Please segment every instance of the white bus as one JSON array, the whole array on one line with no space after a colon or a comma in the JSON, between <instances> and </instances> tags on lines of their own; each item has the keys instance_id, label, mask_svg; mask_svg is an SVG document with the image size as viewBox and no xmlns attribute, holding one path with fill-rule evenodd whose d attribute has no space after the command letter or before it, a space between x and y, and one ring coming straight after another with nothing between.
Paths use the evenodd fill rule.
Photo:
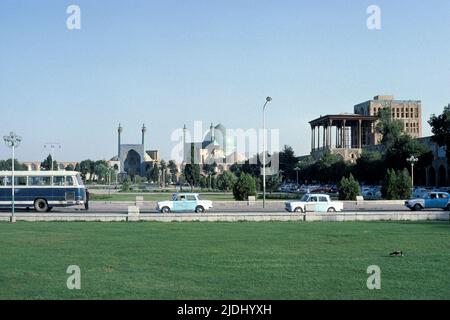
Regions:
<instances>
[{"instance_id":1,"label":"white bus","mask_svg":"<svg viewBox=\"0 0 450 320\"><path fill-rule=\"evenodd\" d=\"M14 171L15 207L22 208L33 208L39 212L45 212L49 211L54 207L63 207L77 205L84 205L86 198L86 191L79 172L71 171ZM0 208L7 208L12 207L12 171L0 171Z\"/></svg>"}]
</instances>

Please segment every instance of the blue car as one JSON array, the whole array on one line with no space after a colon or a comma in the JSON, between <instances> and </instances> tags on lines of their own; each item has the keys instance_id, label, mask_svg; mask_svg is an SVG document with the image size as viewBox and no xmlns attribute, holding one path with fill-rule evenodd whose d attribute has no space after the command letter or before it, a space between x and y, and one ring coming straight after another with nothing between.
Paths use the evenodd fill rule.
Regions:
<instances>
[{"instance_id":1,"label":"blue car","mask_svg":"<svg viewBox=\"0 0 450 320\"><path fill-rule=\"evenodd\" d=\"M426 193L425 197L405 201L405 206L414 211L419 211L423 209L442 209L450 211L450 194L446 192L431 192L427 194Z\"/></svg>"}]
</instances>

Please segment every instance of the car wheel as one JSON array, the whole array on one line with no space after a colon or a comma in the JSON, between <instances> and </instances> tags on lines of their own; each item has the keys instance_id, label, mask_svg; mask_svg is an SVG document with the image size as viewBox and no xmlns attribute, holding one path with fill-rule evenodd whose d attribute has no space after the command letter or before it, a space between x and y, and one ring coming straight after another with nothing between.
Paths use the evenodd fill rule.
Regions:
<instances>
[{"instance_id":1,"label":"car wheel","mask_svg":"<svg viewBox=\"0 0 450 320\"><path fill-rule=\"evenodd\" d=\"M198 206L195 208L195 212L198 213L202 213L206 210L201 206Z\"/></svg>"},{"instance_id":2,"label":"car wheel","mask_svg":"<svg viewBox=\"0 0 450 320\"><path fill-rule=\"evenodd\" d=\"M161 210L162 213L169 213L170 212L170 208L166 206L167 207L163 207Z\"/></svg>"},{"instance_id":3,"label":"car wheel","mask_svg":"<svg viewBox=\"0 0 450 320\"><path fill-rule=\"evenodd\" d=\"M47 212L49 207L47 201L44 199L36 199L34 203L34 207L37 212Z\"/></svg>"},{"instance_id":4,"label":"car wheel","mask_svg":"<svg viewBox=\"0 0 450 320\"><path fill-rule=\"evenodd\" d=\"M448 204L444 210L446 211L450 211L450 204Z\"/></svg>"},{"instance_id":5,"label":"car wheel","mask_svg":"<svg viewBox=\"0 0 450 320\"><path fill-rule=\"evenodd\" d=\"M303 211L301 207L296 207L298 208L295 208L294 212L302 213Z\"/></svg>"},{"instance_id":6,"label":"car wheel","mask_svg":"<svg viewBox=\"0 0 450 320\"><path fill-rule=\"evenodd\" d=\"M413 208L414 208L414 211L418 211L422 210L422 206L419 204L415 204Z\"/></svg>"},{"instance_id":7,"label":"car wheel","mask_svg":"<svg viewBox=\"0 0 450 320\"><path fill-rule=\"evenodd\" d=\"M335 208L331 207L326 211L331 212L336 212Z\"/></svg>"}]
</instances>

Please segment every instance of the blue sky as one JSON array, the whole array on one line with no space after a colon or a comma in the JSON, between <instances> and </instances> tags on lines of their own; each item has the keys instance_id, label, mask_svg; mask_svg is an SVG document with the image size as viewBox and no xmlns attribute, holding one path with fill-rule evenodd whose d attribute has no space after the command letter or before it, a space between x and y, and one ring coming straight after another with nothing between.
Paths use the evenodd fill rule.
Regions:
<instances>
[{"instance_id":1,"label":"blue sky","mask_svg":"<svg viewBox=\"0 0 450 320\"><path fill-rule=\"evenodd\" d=\"M148 126L147 149L160 149L164 158L168 158L175 143L170 141L170 134L185 123L191 129L195 120L225 124L229 128L257 128L261 126L261 108L267 94L274 98L267 111L267 127L280 129L280 143L292 145L298 155L309 153L310 144L309 120L327 113L352 112L355 104L368 100L378 94L392 94L401 99L422 99L424 134L431 133L426 123L431 113L439 113L450 101L450 2L446 0L420 1L339 0L323 1L214 0L170 1L70 1L0 0L0 120L1 136L13 130L23 137L23 143L17 151L18 158L23 161L43 159L47 153L42 144L51 141L61 142L63 148L56 155L59 160L108 159L116 154L116 127L120 121L124 127L123 142L136 143L140 141L140 128L143 122ZM382 30L372 32L366 28L367 8L371 3L381 7ZM71 3L81 7L81 30L70 31L66 28L67 8ZM2 145L0 149L0 159L8 157L10 152Z\"/></svg>"}]
</instances>

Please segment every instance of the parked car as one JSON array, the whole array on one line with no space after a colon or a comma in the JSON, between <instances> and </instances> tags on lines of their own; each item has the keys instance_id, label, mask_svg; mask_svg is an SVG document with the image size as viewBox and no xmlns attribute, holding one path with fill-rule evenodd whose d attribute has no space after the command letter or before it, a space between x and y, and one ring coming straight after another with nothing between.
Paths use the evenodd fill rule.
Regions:
<instances>
[{"instance_id":1,"label":"parked car","mask_svg":"<svg viewBox=\"0 0 450 320\"><path fill-rule=\"evenodd\" d=\"M423 198L427 196L429 191L425 188L417 187L419 188L415 188L413 192L413 198Z\"/></svg>"},{"instance_id":2,"label":"parked car","mask_svg":"<svg viewBox=\"0 0 450 320\"><path fill-rule=\"evenodd\" d=\"M381 188L378 186L366 186L362 188L361 193L364 198L365 199L370 200L374 200L381 199L382 197Z\"/></svg>"},{"instance_id":3,"label":"parked car","mask_svg":"<svg viewBox=\"0 0 450 320\"><path fill-rule=\"evenodd\" d=\"M430 192L423 198L418 198L405 201L405 206L414 211L418 211L424 209L431 209L438 208L450 211L450 197L449 193L443 192Z\"/></svg>"},{"instance_id":4,"label":"parked car","mask_svg":"<svg viewBox=\"0 0 450 320\"><path fill-rule=\"evenodd\" d=\"M331 187L325 186L321 186L317 188L316 188L311 191L313 193L331 193Z\"/></svg>"},{"instance_id":5,"label":"parked car","mask_svg":"<svg viewBox=\"0 0 450 320\"><path fill-rule=\"evenodd\" d=\"M290 212L305 212L309 211L320 212L328 212L343 211L343 203L336 201L331 201L330 195L324 194L316 194L312 193L310 194L306 194L298 201L291 201L285 202L285 209Z\"/></svg>"},{"instance_id":6,"label":"parked car","mask_svg":"<svg viewBox=\"0 0 450 320\"><path fill-rule=\"evenodd\" d=\"M198 194L194 193L176 193L172 195L172 200L168 201L162 201L157 203L156 211L157 210L163 213L176 212L194 212L201 213L212 208L213 206L212 201L208 200L201 200Z\"/></svg>"}]
</instances>

